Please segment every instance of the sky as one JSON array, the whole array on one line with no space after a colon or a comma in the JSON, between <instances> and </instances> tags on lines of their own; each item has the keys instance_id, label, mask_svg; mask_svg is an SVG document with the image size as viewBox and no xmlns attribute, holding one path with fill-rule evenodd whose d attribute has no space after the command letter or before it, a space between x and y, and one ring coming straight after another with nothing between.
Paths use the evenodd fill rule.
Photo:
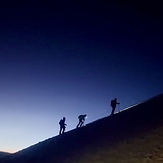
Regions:
<instances>
[{"instance_id":1,"label":"sky","mask_svg":"<svg viewBox=\"0 0 163 163\"><path fill-rule=\"evenodd\" d=\"M109 116L111 112L110 101L116 97L120 105L117 106L116 111L118 111L159 94L163 92L163 55L162 38L163 21L160 1L156 1L155 4L138 2L134 4L130 3L117 1L111 1L107 2L101 1L80 1L76 2L70 1L55 1L54 3L48 1L36 3L25 2L5 3L0 5L0 128L1 132L0 137L0 151L15 152L52 137L58 135L59 131L59 120L65 116L67 125L66 132L75 128L78 122L78 115L83 114L88 114L85 124L87 124L103 117Z\"/></svg>"}]
</instances>

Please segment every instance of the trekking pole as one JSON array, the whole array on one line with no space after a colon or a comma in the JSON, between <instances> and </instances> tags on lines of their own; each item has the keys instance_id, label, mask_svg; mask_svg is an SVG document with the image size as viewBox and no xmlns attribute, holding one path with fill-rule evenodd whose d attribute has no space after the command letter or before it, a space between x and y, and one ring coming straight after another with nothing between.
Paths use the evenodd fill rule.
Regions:
<instances>
[{"instance_id":1,"label":"trekking pole","mask_svg":"<svg viewBox=\"0 0 163 163\"><path fill-rule=\"evenodd\" d=\"M119 113L120 111L120 104L119 102L118 111Z\"/></svg>"}]
</instances>

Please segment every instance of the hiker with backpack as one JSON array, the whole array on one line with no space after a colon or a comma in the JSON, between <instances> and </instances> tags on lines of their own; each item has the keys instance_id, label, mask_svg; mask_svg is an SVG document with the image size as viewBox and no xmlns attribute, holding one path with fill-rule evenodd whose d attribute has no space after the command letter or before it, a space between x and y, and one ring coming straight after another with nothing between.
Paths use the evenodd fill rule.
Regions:
<instances>
[{"instance_id":1,"label":"hiker with backpack","mask_svg":"<svg viewBox=\"0 0 163 163\"><path fill-rule=\"evenodd\" d=\"M79 122L76 128L82 127L84 124L85 119L87 116L85 113L84 115L80 115L78 116Z\"/></svg>"},{"instance_id":2,"label":"hiker with backpack","mask_svg":"<svg viewBox=\"0 0 163 163\"><path fill-rule=\"evenodd\" d=\"M117 104L121 104L118 102L117 103L117 98L116 98L112 100L111 99L111 104L110 104L112 108L111 116L112 115L113 115Z\"/></svg>"},{"instance_id":3,"label":"hiker with backpack","mask_svg":"<svg viewBox=\"0 0 163 163\"><path fill-rule=\"evenodd\" d=\"M64 116L63 119L62 118L59 122L60 128L59 135L63 134L65 131L66 127L67 123L66 125L65 122L66 118Z\"/></svg>"}]
</instances>

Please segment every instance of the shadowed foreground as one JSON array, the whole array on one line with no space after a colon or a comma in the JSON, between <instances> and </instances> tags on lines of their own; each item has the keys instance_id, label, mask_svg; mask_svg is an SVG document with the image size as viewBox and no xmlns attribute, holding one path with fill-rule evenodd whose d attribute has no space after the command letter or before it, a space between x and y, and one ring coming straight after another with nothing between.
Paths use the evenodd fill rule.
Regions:
<instances>
[{"instance_id":1,"label":"shadowed foreground","mask_svg":"<svg viewBox=\"0 0 163 163\"><path fill-rule=\"evenodd\" d=\"M89 124L81 128L70 131L62 135L54 137L39 143L28 148L11 155L4 158L0 159L0 163L154 163L152 162L159 163L163 162L163 109L162 104L163 98L163 94L157 96L123 111L112 116L106 117Z\"/></svg>"},{"instance_id":2,"label":"shadowed foreground","mask_svg":"<svg viewBox=\"0 0 163 163\"><path fill-rule=\"evenodd\" d=\"M1 159L10 155L10 153L4 152L0 152L0 159Z\"/></svg>"}]
</instances>

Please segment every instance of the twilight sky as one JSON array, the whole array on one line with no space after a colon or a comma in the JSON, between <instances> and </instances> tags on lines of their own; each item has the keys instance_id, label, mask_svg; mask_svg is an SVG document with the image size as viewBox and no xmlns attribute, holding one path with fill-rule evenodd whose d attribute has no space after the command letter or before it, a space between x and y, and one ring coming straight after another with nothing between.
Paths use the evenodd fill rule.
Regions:
<instances>
[{"instance_id":1,"label":"twilight sky","mask_svg":"<svg viewBox=\"0 0 163 163\"><path fill-rule=\"evenodd\" d=\"M15 3L1 4L0 9L0 128L1 132L0 137L0 151L14 152L49 138L57 135L59 131L59 120L65 115L67 125L66 132L75 128L78 122L78 115L83 114L87 114L86 124L103 117L110 115L111 110L110 105L110 100L116 97L121 104L117 107L117 111L136 103L140 102L158 94L163 93L163 55L162 38L163 21L161 8L162 3L155 4L135 3L136 4L123 3L116 1L108 3L99 1L89 2L78 1L77 3L63 1L47 2L41 3Z\"/></svg>"}]
</instances>

